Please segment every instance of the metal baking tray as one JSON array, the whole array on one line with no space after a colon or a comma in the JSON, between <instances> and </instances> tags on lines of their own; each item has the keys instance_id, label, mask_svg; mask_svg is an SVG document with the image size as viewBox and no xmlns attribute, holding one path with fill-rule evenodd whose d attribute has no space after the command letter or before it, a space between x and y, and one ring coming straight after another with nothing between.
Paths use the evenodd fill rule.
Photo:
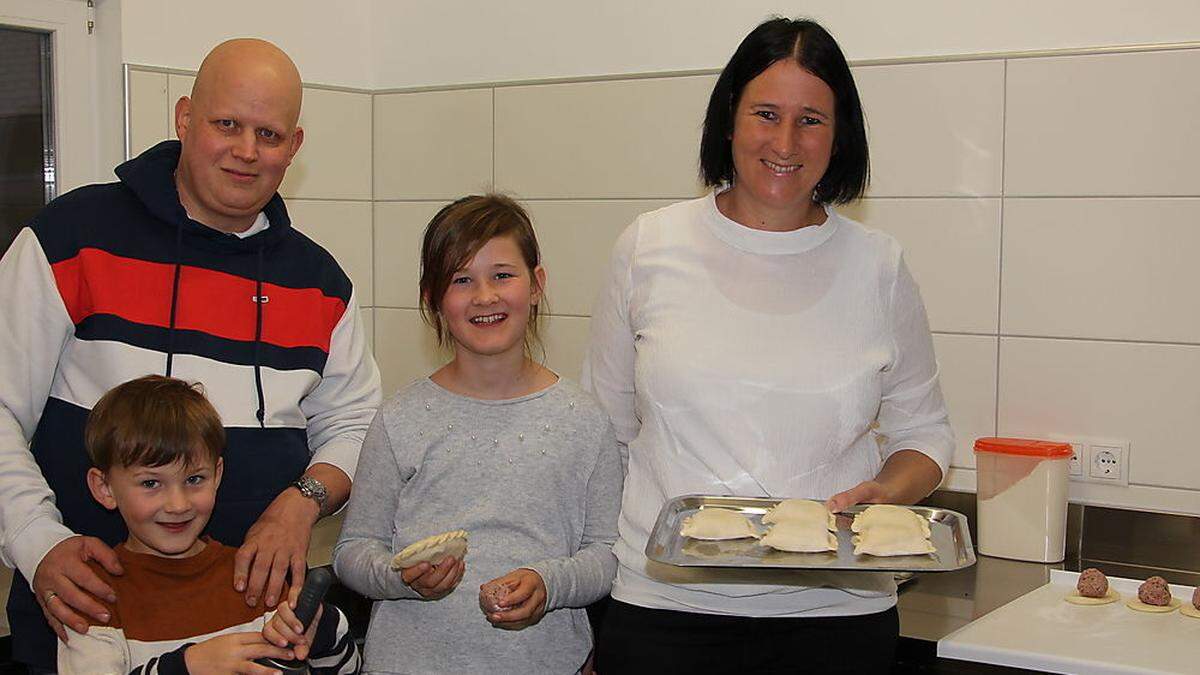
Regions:
<instances>
[{"instance_id":1,"label":"metal baking tray","mask_svg":"<svg viewBox=\"0 0 1200 675\"><path fill-rule=\"evenodd\" d=\"M645 549L648 558L662 563L687 567L706 567L808 569L886 572L941 572L957 570L973 565L976 560L966 517L957 512L941 508L918 506L906 507L929 522L934 554L885 557L854 555L850 528L854 515L866 509L869 505L857 505L836 516L838 552L796 553L775 550L751 538L719 541L698 540L682 536L680 530L683 519L704 508L716 507L737 511L748 517L761 532L767 531L761 522L762 515L782 500L775 498L687 495L674 498L665 504L661 510Z\"/></svg>"}]
</instances>

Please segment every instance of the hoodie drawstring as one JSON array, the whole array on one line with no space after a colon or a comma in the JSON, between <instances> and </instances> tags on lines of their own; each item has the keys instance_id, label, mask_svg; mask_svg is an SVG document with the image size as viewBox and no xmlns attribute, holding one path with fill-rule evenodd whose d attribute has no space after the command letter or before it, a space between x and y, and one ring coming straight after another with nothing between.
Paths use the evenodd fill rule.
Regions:
<instances>
[{"instance_id":1,"label":"hoodie drawstring","mask_svg":"<svg viewBox=\"0 0 1200 675\"><path fill-rule=\"evenodd\" d=\"M182 240L183 226L181 221L177 226L174 273L169 317L168 338L165 377L171 377L173 360L176 318L181 272Z\"/></svg>"},{"instance_id":2,"label":"hoodie drawstring","mask_svg":"<svg viewBox=\"0 0 1200 675\"><path fill-rule=\"evenodd\" d=\"M265 428L265 398L261 375L260 354L263 320L263 306L267 300L262 294L263 264L263 245L260 244L257 249L257 267L255 280L256 286L255 296L256 312L255 340L254 345L254 372L258 404L256 416L261 428Z\"/></svg>"}]
</instances>

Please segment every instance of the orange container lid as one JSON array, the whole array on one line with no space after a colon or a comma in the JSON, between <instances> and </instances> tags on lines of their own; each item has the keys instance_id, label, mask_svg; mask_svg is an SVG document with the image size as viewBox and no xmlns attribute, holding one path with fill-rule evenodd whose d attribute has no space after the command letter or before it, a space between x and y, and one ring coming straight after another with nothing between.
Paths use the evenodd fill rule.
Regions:
<instances>
[{"instance_id":1,"label":"orange container lid","mask_svg":"<svg viewBox=\"0 0 1200 675\"><path fill-rule=\"evenodd\" d=\"M1069 443L1029 439L994 437L978 438L974 444L974 451L1055 459L1060 458L1068 458L1072 456L1072 447Z\"/></svg>"}]
</instances>

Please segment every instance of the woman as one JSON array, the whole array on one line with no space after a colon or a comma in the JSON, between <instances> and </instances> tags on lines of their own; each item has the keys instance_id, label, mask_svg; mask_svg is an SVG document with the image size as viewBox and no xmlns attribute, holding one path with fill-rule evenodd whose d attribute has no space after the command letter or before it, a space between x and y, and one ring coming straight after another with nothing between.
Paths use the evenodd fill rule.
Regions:
<instances>
[{"instance_id":1,"label":"woman","mask_svg":"<svg viewBox=\"0 0 1200 675\"><path fill-rule=\"evenodd\" d=\"M832 37L814 22L772 19L747 35L717 81L709 103L701 148L701 173L714 193L641 215L615 245L609 283L592 318L592 343L583 378L613 419L619 439L628 446L628 470L615 550L620 563L599 644L597 672L763 672L777 670L887 672L899 633L894 582L889 574L691 570L650 563L642 552L661 506L673 496L695 493L825 499L835 512L857 503L914 503L937 487L954 448L924 308L895 240L836 214L828 205L861 197L867 181L867 146L860 101L846 60Z\"/></svg>"}]
</instances>

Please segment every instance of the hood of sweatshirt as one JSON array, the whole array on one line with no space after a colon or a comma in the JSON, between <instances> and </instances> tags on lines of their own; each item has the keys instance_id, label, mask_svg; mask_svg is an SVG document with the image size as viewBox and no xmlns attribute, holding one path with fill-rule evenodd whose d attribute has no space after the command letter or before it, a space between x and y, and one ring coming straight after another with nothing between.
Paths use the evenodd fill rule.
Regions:
<instances>
[{"instance_id":1,"label":"hood of sweatshirt","mask_svg":"<svg viewBox=\"0 0 1200 675\"><path fill-rule=\"evenodd\" d=\"M151 147L138 156L118 166L115 172L120 181L130 189L152 214L162 221L180 229L180 234L189 239L189 244L248 252L270 248L287 237L291 222L282 198L276 192L262 209L271 225L266 230L244 238L223 232L188 218L180 200L174 177L181 150L181 142L169 139Z\"/></svg>"}]
</instances>

